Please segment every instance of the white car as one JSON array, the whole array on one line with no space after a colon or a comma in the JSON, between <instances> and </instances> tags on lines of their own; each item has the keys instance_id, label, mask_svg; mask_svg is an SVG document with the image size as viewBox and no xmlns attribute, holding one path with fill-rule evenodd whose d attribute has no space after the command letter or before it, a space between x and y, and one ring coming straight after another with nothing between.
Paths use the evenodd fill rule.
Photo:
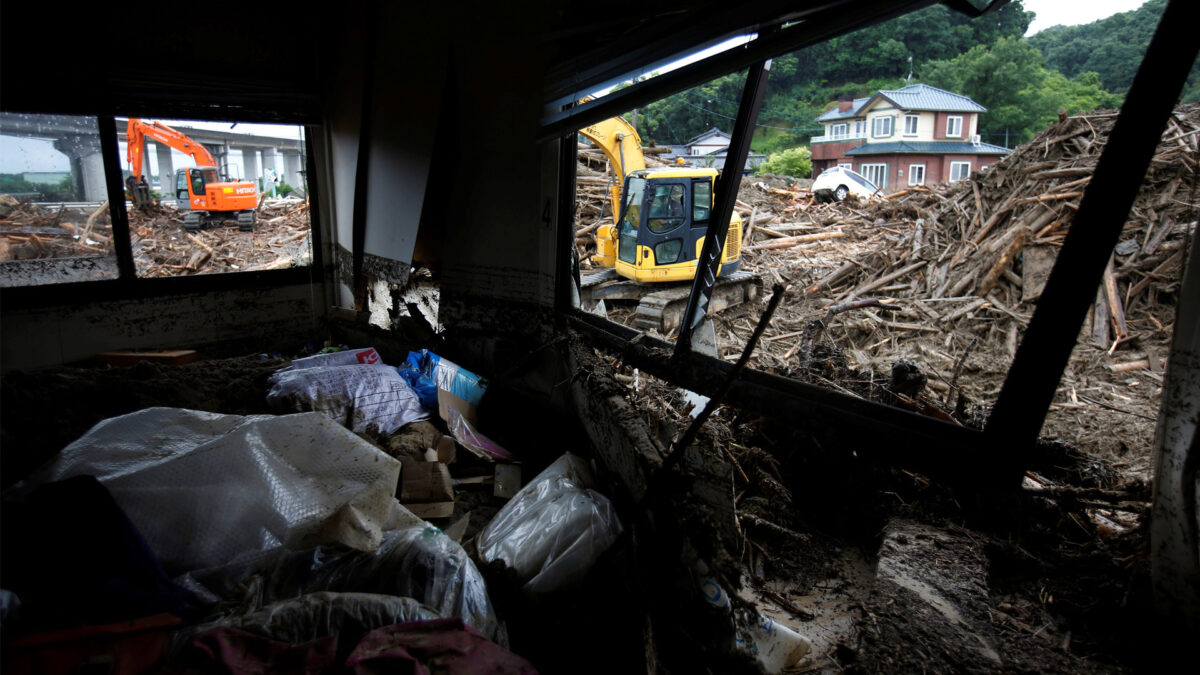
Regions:
<instances>
[{"instance_id":1,"label":"white car","mask_svg":"<svg viewBox=\"0 0 1200 675\"><path fill-rule=\"evenodd\" d=\"M880 193L880 188L855 171L841 167L832 167L825 170L815 179L811 188L812 193L821 201L827 201L834 200L841 201L851 194L863 200L869 199Z\"/></svg>"}]
</instances>

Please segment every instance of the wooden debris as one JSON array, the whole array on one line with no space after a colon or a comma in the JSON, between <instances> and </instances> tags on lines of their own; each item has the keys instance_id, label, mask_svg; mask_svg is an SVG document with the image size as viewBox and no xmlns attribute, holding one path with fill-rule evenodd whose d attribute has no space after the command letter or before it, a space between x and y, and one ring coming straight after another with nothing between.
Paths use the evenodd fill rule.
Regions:
<instances>
[{"instance_id":1,"label":"wooden debris","mask_svg":"<svg viewBox=\"0 0 1200 675\"><path fill-rule=\"evenodd\" d=\"M263 201L259 206L259 219L254 232L241 232L234 223L193 233L182 228L182 213L173 208L156 205L144 210L130 209L128 215L136 269L139 277L158 277L236 271L278 269L310 264L311 252L308 242L310 227L307 202L287 199ZM12 200L0 222L0 261L40 258L82 258L115 256L108 201L96 206L68 208L64 205L51 208Z\"/></svg>"}]
</instances>

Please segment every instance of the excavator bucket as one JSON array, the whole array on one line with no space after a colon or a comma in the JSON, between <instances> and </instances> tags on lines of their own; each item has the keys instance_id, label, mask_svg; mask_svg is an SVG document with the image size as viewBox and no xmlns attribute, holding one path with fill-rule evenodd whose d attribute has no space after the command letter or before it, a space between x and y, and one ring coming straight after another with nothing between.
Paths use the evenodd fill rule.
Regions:
<instances>
[{"instance_id":1,"label":"excavator bucket","mask_svg":"<svg viewBox=\"0 0 1200 675\"><path fill-rule=\"evenodd\" d=\"M126 189L129 197L135 208L141 209L150 205L152 201L150 187L144 177L138 178L131 176L126 179Z\"/></svg>"}]
</instances>

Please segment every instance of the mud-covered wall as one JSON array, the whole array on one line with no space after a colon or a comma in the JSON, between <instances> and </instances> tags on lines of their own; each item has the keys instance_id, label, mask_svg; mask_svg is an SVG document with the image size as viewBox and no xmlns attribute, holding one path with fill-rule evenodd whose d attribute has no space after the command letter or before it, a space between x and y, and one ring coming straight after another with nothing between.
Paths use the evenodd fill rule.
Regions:
<instances>
[{"instance_id":1,"label":"mud-covered wall","mask_svg":"<svg viewBox=\"0 0 1200 675\"><path fill-rule=\"evenodd\" d=\"M98 302L83 302L16 309L6 307L0 325L0 370L27 369L75 362L88 359L98 352L129 349L201 348L226 343L252 344L255 351L267 351L302 336L310 335L320 324L323 306L318 286L288 285L175 294L166 296Z\"/></svg>"}]
</instances>

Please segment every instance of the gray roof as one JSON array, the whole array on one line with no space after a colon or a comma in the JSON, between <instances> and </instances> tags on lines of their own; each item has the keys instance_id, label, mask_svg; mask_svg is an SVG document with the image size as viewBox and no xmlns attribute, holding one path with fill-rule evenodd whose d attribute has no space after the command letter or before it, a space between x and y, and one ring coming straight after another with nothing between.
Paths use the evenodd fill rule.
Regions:
<instances>
[{"instance_id":1,"label":"gray roof","mask_svg":"<svg viewBox=\"0 0 1200 675\"><path fill-rule=\"evenodd\" d=\"M720 135L728 139L731 136L714 126L708 130L698 135L687 141L686 145L691 145L704 138L711 135Z\"/></svg>"},{"instance_id":2,"label":"gray roof","mask_svg":"<svg viewBox=\"0 0 1200 675\"><path fill-rule=\"evenodd\" d=\"M924 84L915 84L896 90L880 90L870 100L881 97L886 99L902 110L948 111L949 112L986 112L985 108L968 97L943 90Z\"/></svg>"},{"instance_id":3,"label":"gray roof","mask_svg":"<svg viewBox=\"0 0 1200 675\"><path fill-rule=\"evenodd\" d=\"M1010 149L987 143L974 144L969 142L951 141L917 141L911 142L899 141L884 143L867 143L847 151L846 155L912 154L975 154L1004 155L1010 153Z\"/></svg>"},{"instance_id":4,"label":"gray roof","mask_svg":"<svg viewBox=\"0 0 1200 675\"><path fill-rule=\"evenodd\" d=\"M851 108L844 112L839 112L838 108L836 107L824 113L816 118L817 121L832 121L851 118L859 116L861 109L870 99L870 97L858 98L853 100Z\"/></svg>"}]
</instances>

